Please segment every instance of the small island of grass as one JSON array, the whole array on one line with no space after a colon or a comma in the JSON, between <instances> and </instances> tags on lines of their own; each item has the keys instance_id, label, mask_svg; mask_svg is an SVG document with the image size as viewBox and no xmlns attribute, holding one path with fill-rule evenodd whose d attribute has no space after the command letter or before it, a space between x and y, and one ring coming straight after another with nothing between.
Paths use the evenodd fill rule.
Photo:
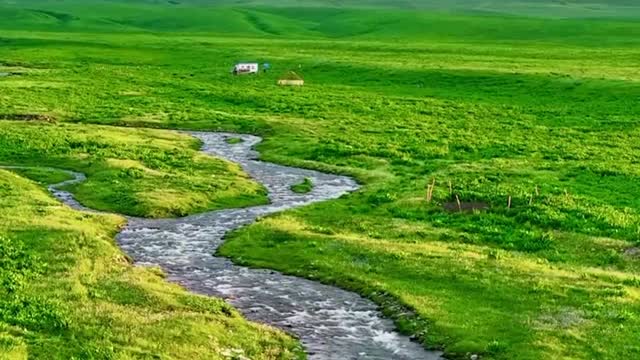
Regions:
<instances>
[{"instance_id":1,"label":"small island of grass","mask_svg":"<svg viewBox=\"0 0 640 360\"><path fill-rule=\"evenodd\" d=\"M230 137L225 140L227 144L238 144L244 142L244 140L242 138L238 137Z\"/></svg>"},{"instance_id":2,"label":"small island of grass","mask_svg":"<svg viewBox=\"0 0 640 360\"><path fill-rule=\"evenodd\" d=\"M303 181L297 184L291 186L291 190L296 193L303 194L311 192L313 188L313 183L311 179L306 177Z\"/></svg>"}]
</instances>

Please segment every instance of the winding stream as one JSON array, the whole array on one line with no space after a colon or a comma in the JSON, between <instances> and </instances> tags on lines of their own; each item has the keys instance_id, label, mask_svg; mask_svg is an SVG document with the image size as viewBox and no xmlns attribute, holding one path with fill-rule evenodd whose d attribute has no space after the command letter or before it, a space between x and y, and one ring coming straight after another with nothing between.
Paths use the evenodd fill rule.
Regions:
<instances>
[{"instance_id":1,"label":"winding stream","mask_svg":"<svg viewBox=\"0 0 640 360\"><path fill-rule=\"evenodd\" d=\"M221 244L226 233L255 221L257 217L321 201L337 198L359 187L351 178L257 161L258 154L252 149L262 139L249 135L198 132L190 134L203 142L203 152L240 164L246 172L268 189L271 204L240 209L219 210L177 219L153 219L128 218L128 226L116 237L119 244L139 265L159 265L167 273L169 280L181 284L191 291L223 298L241 311L248 319L276 326L299 337L311 359L331 359L430 360L441 359L439 352L427 352L418 344L395 332L392 321L384 319L374 303L354 293L301 278L284 275L274 271L236 266L230 260L212 255ZM75 179L48 187L54 196L75 208L89 211L75 200L71 194L58 189L65 184L84 181L84 174L72 173ZM307 177L314 182L313 190L306 194L295 194L289 187ZM244 142L229 145L225 140L230 137L240 137Z\"/></svg>"}]
</instances>

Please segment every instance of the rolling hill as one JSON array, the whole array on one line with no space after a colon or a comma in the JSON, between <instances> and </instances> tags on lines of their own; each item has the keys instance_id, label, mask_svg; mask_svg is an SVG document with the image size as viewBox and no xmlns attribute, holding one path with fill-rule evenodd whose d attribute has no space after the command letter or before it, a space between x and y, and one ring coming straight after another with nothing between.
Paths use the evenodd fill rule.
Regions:
<instances>
[{"instance_id":1,"label":"rolling hill","mask_svg":"<svg viewBox=\"0 0 640 360\"><path fill-rule=\"evenodd\" d=\"M640 6L624 0L612 0L608 2L567 1L560 3L553 1L472 1L468 2L447 0L390 2L386 1L335 1L323 6L317 1L188 1L90 1L66 0L54 2L35 0L18 2L5 0L0 2L1 29L8 30L95 32L161 32L206 33L221 35L291 38L314 38L375 40L392 39L421 41L463 38L481 41L559 41L565 43L588 43L594 41L618 44L636 43L640 27L633 17L640 16ZM425 9L438 9L434 13Z\"/></svg>"},{"instance_id":2,"label":"rolling hill","mask_svg":"<svg viewBox=\"0 0 640 360\"><path fill-rule=\"evenodd\" d=\"M174 8L196 6L205 7L214 6L251 7L299 7L349 9L402 9L419 10L423 9L499 13L530 16L557 17L633 17L639 14L640 6L636 1L630 0L461 0L333 0L326 1L318 0L284 0L280 1L270 0L93 0L88 2L79 0L60 0L55 2L39 0L16 1L12 0L2 0L0 4L23 7L59 7L106 4L167 6Z\"/></svg>"}]
</instances>

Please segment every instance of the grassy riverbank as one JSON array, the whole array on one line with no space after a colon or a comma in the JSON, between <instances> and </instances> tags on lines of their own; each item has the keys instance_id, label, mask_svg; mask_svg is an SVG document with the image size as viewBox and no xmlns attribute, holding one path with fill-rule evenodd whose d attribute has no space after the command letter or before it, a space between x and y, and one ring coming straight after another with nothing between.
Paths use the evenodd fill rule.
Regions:
<instances>
[{"instance_id":1,"label":"grassy riverbank","mask_svg":"<svg viewBox=\"0 0 640 360\"><path fill-rule=\"evenodd\" d=\"M152 358L169 357L173 359L228 359L234 354L257 359L294 359L299 351L294 341L273 329L249 323L223 301L189 294L177 286L167 284L158 270L132 267L114 243L113 236L125 220L115 215L94 215L73 211L52 198L43 187L5 170L0 171L0 284L0 357L7 359L43 358L50 359L73 359ZM44 183L64 178L64 174L29 171L27 175Z\"/></svg>"},{"instance_id":2,"label":"grassy riverbank","mask_svg":"<svg viewBox=\"0 0 640 360\"><path fill-rule=\"evenodd\" d=\"M180 216L215 209L261 204L267 202L265 189L250 179L237 165L201 154L199 142L190 136L166 131L138 129L120 129L102 126L61 124L44 124L36 122L2 121L0 125L0 164L34 166L57 167L83 172L89 179L85 182L69 187L83 204L91 208L123 214L148 217L165 217Z\"/></svg>"},{"instance_id":3,"label":"grassy riverbank","mask_svg":"<svg viewBox=\"0 0 640 360\"><path fill-rule=\"evenodd\" d=\"M639 357L640 307L640 212L638 124L640 89L638 25L633 4L620 0L589 6L527 2L527 17L481 12L437 13L396 9L290 8L249 7L240 9L158 5L155 12L139 11L139 17L126 16L134 5L105 6L105 12L88 12L80 5L37 4L45 13L7 4L18 21L0 24L0 71L13 74L0 78L0 118L32 122L0 121L1 156L5 164L42 164L84 171L91 176L86 185L72 189L90 206L154 216L178 215L208 208L264 201L264 193L229 164L198 157L194 140L162 131L100 127L95 124L135 127L221 130L256 133L267 138L259 147L265 160L350 174L364 183L363 190L339 200L269 217L232 235L220 252L244 264L273 268L354 289L386 305L404 331L418 334L427 346L443 347L449 354L481 353L485 359L628 359ZM252 77L231 77L228 70L238 59L272 63L272 72ZM306 87L293 89L275 86L278 76L292 69L305 77ZM165 192L190 189L179 208L173 208L177 196L143 197L160 188ZM208 193L209 187L230 192L231 199ZM290 344L271 332L267 344ZM517 13L517 3L504 8ZM73 143L79 148L61 153ZM171 176L154 176L148 169Z\"/></svg>"}]
</instances>

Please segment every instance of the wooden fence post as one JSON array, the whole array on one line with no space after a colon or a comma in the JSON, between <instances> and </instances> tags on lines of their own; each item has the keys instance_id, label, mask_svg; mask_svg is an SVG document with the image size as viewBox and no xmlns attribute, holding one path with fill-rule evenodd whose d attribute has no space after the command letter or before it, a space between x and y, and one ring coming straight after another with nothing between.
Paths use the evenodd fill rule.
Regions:
<instances>
[{"instance_id":1,"label":"wooden fence post","mask_svg":"<svg viewBox=\"0 0 640 360\"><path fill-rule=\"evenodd\" d=\"M432 182L428 187L427 194L427 201L429 204L432 200L433 191L435 186L435 177L434 179L433 177Z\"/></svg>"}]
</instances>

